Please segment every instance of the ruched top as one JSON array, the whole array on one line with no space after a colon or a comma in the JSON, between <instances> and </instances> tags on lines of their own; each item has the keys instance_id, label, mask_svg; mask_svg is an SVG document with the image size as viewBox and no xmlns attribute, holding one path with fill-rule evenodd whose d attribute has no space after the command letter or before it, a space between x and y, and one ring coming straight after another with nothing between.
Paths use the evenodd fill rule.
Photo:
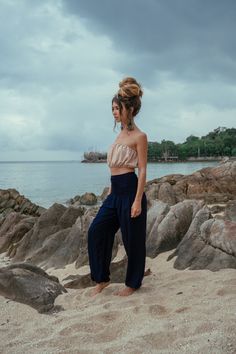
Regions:
<instances>
[{"instance_id":1,"label":"ruched top","mask_svg":"<svg viewBox=\"0 0 236 354\"><path fill-rule=\"evenodd\" d=\"M107 154L107 162L109 167L125 167L134 168L138 166L138 156L137 151L127 145L122 144L118 143L113 143L110 147Z\"/></svg>"}]
</instances>

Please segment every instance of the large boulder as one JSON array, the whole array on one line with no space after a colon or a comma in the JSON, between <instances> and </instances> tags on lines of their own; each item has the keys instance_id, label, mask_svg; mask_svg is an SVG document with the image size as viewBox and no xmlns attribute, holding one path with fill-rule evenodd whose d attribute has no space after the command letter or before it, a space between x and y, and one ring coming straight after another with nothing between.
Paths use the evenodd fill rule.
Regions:
<instances>
[{"instance_id":1,"label":"large boulder","mask_svg":"<svg viewBox=\"0 0 236 354\"><path fill-rule=\"evenodd\" d=\"M208 213L205 208L196 215L196 220L193 221L189 231L185 236L173 254L169 258L170 260L173 256L177 256L174 265L175 268L180 269L184 269L189 267L189 269L207 269L214 271L224 268L236 268L236 223L228 220L213 219L215 218L208 219Z\"/></svg>"},{"instance_id":2,"label":"large boulder","mask_svg":"<svg viewBox=\"0 0 236 354\"><path fill-rule=\"evenodd\" d=\"M186 200L175 205L171 206L168 211L167 206L159 204L159 206L154 204L154 208L158 208L159 212L151 230L148 236L146 245L147 247L147 256L152 258L156 257L159 253L170 250L176 247L184 236L188 230L193 218L199 209L203 206L204 202L202 201L190 200ZM153 209L151 207L147 213L153 213ZM148 217L149 220L149 214Z\"/></svg>"},{"instance_id":3,"label":"large boulder","mask_svg":"<svg viewBox=\"0 0 236 354\"><path fill-rule=\"evenodd\" d=\"M175 262L175 268L180 269L184 269L190 266L196 254L201 251L204 246L204 242L197 236L200 234L200 229L203 223L208 220L212 220L211 212L205 204L196 214L192 221L188 230L175 250L168 258L168 260L172 259L173 257L178 256Z\"/></svg>"},{"instance_id":4,"label":"large boulder","mask_svg":"<svg viewBox=\"0 0 236 354\"><path fill-rule=\"evenodd\" d=\"M20 261L27 261L34 264L47 267L51 266L60 267L74 261L78 256L79 251L78 247L79 239L79 229L78 234L74 235L73 242L71 241L70 233L77 219L83 215L85 209L72 207L66 208L65 206L55 203L44 213L39 217L34 226L24 237L20 243L13 258L13 262Z\"/></svg>"},{"instance_id":5,"label":"large boulder","mask_svg":"<svg viewBox=\"0 0 236 354\"><path fill-rule=\"evenodd\" d=\"M176 204L177 200L176 196L172 187L170 183L166 182L163 182L160 186L158 194L158 199L162 200L164 202L169 203L167 204L172 205Z\"/></svg>"},{"instance_id":6,"label":"large boulder","mask_svg":"<svg viewBox=\"0 0 236 354\"><path fill-rule=\"evenodd\" d=\"M29 305L41 313L54 309L54 302L56 297L64 292L67 292L65 288L61 285L55 276L50 276L41 269L31 264L23 263L16 263L0 269L0 295L12 300Z\"/></svg>"},{"instance_id":7,"label":"large boulder","mask_svg":"<svg viewBox=\"0 0 236 354\"><path fill-rule=\"evenodd\" d=\"M21 213L17 212L10 212L12 213L8 213L3 222L0 228L0 253L5 252L13 253L12 252L13 248L14 248L27 232L32 229L33 226L37 219L37 217L27 216Z\"/></svg>"},{"instance_id":8,"label":"large boulder","mask_svg":"<svg viewBox=\"0 0 236 354\"><path fill-rule=\"evenodd\" d=\"M54 203L51 207L44 212L38 219L31 230L25 234L18 247L16 253L14 257L14 261L24 261L27 257L31 257L43 244L45 240L48 236L53 234L59 231L63 228L62 225L64 226L64 221L60 226L60 220L65 212L67 208L59 203Z\"/></svg>"}]
</instances>

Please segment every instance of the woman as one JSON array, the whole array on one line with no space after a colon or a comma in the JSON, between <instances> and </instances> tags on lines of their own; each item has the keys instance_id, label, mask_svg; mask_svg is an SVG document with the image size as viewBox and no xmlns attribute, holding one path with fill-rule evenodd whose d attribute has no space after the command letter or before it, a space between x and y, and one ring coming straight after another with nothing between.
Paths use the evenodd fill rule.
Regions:
<instances>
[{"instance_id":1,"label":"woman","mask_svg":"<svg viewBox=\"0 0 236 354\"><path fill-rule=\"evenodd\" d=\"M121 131L107 153L107 160L111 173L111 185L107 196L90 226L88 232L88 245L89 261L91 272L91 279L97 283L92 292L92 295L99 293L110 283L110 273L109 268L111 260L114 237L119 228L121 229L122 238L128 260L125 284L124 288L115 293L116 295L125 296L131 295L134 291L141 287L145 266L146 248L145 244L146 238L146 225L147 203L144 187L146 182L147 150L147 135L139 129L134 122L134 118L138 113L141 107L141 98L143 94L141 87L134 78L128 77L120 81L118 93L112 98L112 110L115 121L115 128L117 122L121 122ZM138 167L138 178L135 172L135 167Z\"/></svg>"}]
</instances>

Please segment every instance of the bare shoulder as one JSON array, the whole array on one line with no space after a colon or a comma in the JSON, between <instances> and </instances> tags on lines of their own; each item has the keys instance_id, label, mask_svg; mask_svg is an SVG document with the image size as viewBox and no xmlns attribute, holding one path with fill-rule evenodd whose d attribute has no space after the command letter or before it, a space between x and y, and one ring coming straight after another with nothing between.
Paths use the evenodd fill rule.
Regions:
<instances>
[{"instance_id":1,"label":"bare shoulder","mask_svg":"<svg viewBox=\"0 0 236 354\"><path fill-rule=\"evenodd\" d=\"M136 137L136 140L137 144L146 144L147 142L147 134L145 132L141 131L140 130Z\"/></svg>"}]
</instances>

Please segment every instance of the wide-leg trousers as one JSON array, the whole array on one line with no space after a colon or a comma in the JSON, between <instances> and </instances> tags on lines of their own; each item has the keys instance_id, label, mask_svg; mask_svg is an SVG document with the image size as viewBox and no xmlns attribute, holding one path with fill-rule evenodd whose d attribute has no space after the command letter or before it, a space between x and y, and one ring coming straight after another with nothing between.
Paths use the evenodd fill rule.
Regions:
<instances>
[{"instance_id":1,"label":"wide-leg trousers","mask_svg":"<svg viewBox=\"0 0 236 354\"><path fill-rule=\"evenodd\" d=\"M138 184L138 178L134 171L119 175L111 175L111 193L106 197L89 227L88 234L88 248L89 262L91 273L91 279L96 282L108 282L110 279L110 265L115 234L120 228L122 236L122 240L124 245L128 260L125 283L127 287L138 288L141 286L145 268L146 250L146 231L147 209L147 201L145 192L143 192L141 203L142 212L137 217L131 218L131 208L135 198Z\"/></svg>"}]
</instances>

